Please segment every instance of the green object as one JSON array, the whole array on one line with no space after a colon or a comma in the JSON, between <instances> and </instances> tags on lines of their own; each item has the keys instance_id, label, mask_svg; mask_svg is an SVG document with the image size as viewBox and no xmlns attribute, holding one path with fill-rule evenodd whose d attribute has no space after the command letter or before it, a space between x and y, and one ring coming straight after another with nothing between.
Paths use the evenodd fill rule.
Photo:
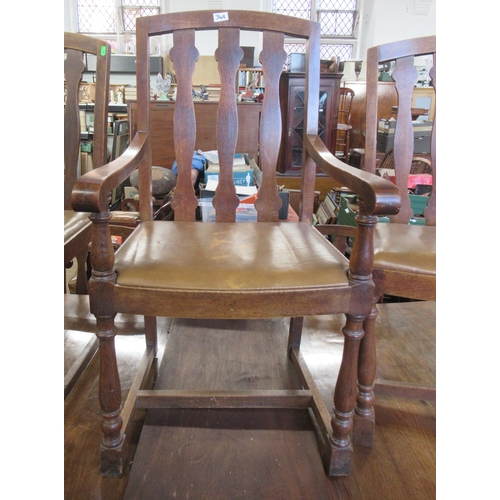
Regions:
<instances>
[{"instance_id":1,"label":"green object","mask_svg":"<svg viewBox=\"0 0 500 500\"><path fill-rule=\"evenodd\" d=\"M354 195L345 195L340 197L339 208L337 214L337 224L342 225L353 226L357 226L355 219L357 213L351 209L349 205L349 201L354 199L357 197Z\"/></svg>"},{"instance_id":2,"label":"green object","mask_svg":"<svg viewBox=\"0 0 500 500\"><path fill-rule=\"evenodd\" d=\"M349 206L349 201L353 195L341 197L337 217L337 224L352 226L357 226L355 219L357 212ZM414 216L407 222L411 225L426 225L426 220L422 217L418 217L413 206L413 203L418 207L416 211L421 211L422 214L428 202L428 196L410 195L410 198L419 198L411 204L414 211ZM390 219L386 216L378 217L378 223L390 223ZM424 208L421 208L422 204Z\"/></svg>"},{"instance_id":3,"label":"green object","mask_svg":"<svg viewBox=\"0 0 500 500\"><path fill-rule=\"evenodd\" d=\"M101 56L105 56L106 54L106 50L107 50L105 45L101 46L101 53L100 51Z\"/></svg>"},{"instance_id":4,"label":"green object","mask_svg":"<svg viewBox=\"0 0 500 500\"><path fill-rule=\"evenodd\" d=\"M429 196L409 194L410 205L413 211L413 216L421 216L427 206L429 200Z\"/></svg>"},{"instance_id":5,"label":"green object","mask_svg":"<svg viewBox=\"0 0 500 500\"><path fill-rule=\"evenodd\" d=\"M88 142L82 142L81 145L81 152L86 152L91 153L92 151L92 143Z\"/></svg>"}]
</instances>

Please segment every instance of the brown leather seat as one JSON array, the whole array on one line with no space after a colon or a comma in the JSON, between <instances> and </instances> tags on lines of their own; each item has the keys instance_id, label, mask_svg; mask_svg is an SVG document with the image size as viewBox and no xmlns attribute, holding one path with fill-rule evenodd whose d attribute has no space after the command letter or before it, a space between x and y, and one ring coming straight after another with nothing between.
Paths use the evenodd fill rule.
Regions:
<instances>
[{"instance_id":1,"label":"brown leather seat","mask_svg":"<svg viewBox=\"0 0 500 500\"><path fill-rule=\"evenodd\" d=\"M281 301L300 297L304 301L313 300L314 289L339 288L347 285L347 262L339 252L309 224L303 222L250 224L241 222L220 224L215 223L181 222L171 225L168 221L160 223L150 221L142 224L129 238L116 255L115 266L118 287L152 287L190 291L202 297L227 291L243 295L244 300L248 300L247 293L264 288L270 290L263 300L267 304L276 297L275 307ZM262 311L255 311L255 316L268 315ZM196 252L191 252L192 246L196 247ZM230 310L224 314L231 316Z\"/></svg>"},{"instance_id":2,"label":"brown leather seat","mask_svg":"<svg viewBox=\"0 0 500 500\"><path fill-rule=\"evenodd\" d=\"M65 245L72 239L85 230L91 228L91 223L88 217L89 213L84 213L76 212L69 210L64 210L64 239Z\"/></svg>"},{"instance_id":3,"label":"brown leather seat","mask_svg":"<svg viewBox=\"0 0 500 500\"><path fill-rule=\"evenodd\" d=\"M432 275L436 276L436 226L413 226L402 224L378 223L374 237L374 269L389 269L395 271Z\"/></svg>"}]
</instances>

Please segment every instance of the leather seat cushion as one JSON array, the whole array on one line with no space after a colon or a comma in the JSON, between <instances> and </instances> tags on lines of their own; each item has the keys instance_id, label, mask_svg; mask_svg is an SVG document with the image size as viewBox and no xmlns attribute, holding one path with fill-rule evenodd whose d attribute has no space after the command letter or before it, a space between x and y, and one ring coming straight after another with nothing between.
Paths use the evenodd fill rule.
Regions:
<instances>
[{"instance_id":1,"label":"leather seat cushion","mask_svg":"<svg viewBox=\"0 0 500 500\"><path fill-rule=\"evenodd\" d=\"M77 235L84 229L91 226L91 223L88 217L89 215L88 213L80 212L75 212L71 210L64 210L64 240L65 244Z\"/></svg>"},{"instance_id":2,"label":"leather seat cushion","mask_svg":"<svg viewBox=\"0 0 500 500\"><path fill-rule=\"evenodd\" d=\"M115 268L117 272L117 284L123 286L152 287L187 290L248 290L275 288L347 286L348 261L318 231L308 224L299 222L267 223L226 223L151 221L141 224L116 253Z\"/></svg>"},{"instance_id":3,"label":"leather seat cushion","mask_svg":"<svg viewBox=\"0 0 500 500\"><path fill-rule=\"evenodd\" d=\"M380 269L393 270L432 275L436 275L436 226L424 226L390 223L379 223L376 227L374 238L374 269Z\"/></svg>"}]
</instances>

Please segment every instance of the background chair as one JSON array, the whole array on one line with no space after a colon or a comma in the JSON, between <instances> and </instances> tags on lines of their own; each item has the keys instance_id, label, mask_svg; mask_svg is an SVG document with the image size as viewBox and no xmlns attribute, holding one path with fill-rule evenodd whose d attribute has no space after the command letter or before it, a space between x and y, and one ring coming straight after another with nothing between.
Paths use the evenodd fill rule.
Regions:
<instances>
[{"instance_id":1,"label":"background chair","mask_svg":"<svg viewBox=\"0 0 500 500\"><path fill-rule=\"evenodd\" d=\"M85 65L85 54L89 53L97 56L95 91L93 149L92 155L94 167L99 167L107 162L107 117L109 94L110 48L107 43L95 38L73 33L64 33L64 51L65 55L64 68L66 95L64 110L64 266L65 294L68 289L66 279L66 268L77 261L77 272L76 291L78 298L66 294L65 299L65 317L74 302L73 297L78 300L87 293L89 247L91 240L92 226L87 213L73 211L71 207L71 195L74 184L79 175L81 134L79 105L80 99L80 86ZM80 351L67 340L65 332L65 362L64 395L65 399L96 352L99 344L97 337L91 337Z\"/></svg>"},{"instance_id":2,"label":"background chair","mask_svg":"<svg viewBox=\"0 0 500 500\"><path fill-rule=\"evenodd\" d=\"M338 112L338 119L335 152L336 156L346 162L349 160L349 147L350 131L353 127L350 123L351 117L351 110L352 104L355 94L352 89L345 87L341 87L340 90Z\"/></svg>"},{"instance_id":3,"label":"background chair","mask_svg":"<svg viewBox=\"0 0 500 500\"><path fill-rule=\"evenodd\" d=\"M395 68L392 74L398 94L398 113L394 139L393 157L394 161L395 179L401 198L401 209L398 214L389 216L390 223L377 225L374 240L374 257L373 278L376 285L375 302L384 294L419 300L436 300L436 138L435 119L431 135L431 155L432 191L424 214L425 226L408 223L413 214L408 193L408 180L412 168L414 140L412 121L411 102L412 92L417 80L418 73L414 65L415 56L431 54L435 61L430 73L434 89L436 84L436 68L435 64L436 44L435 35L381 45L367 50L367 81L365 169L370 172L376 172L376 146L378 125L377 110L378 64L395 60ZM355 413L355 444L372 447L375 418L373 407L373 392L389 394L435 400L435 388L412 383L380 380L375 384L376 368L375 324L377 311L375 306L372 313L365 323L365 336L361 342L360 357L360 370L358 376L358 398Z\"/></svg>"},{"instance_id":4,"label":"background chair","mask_svg":"<svg viewBox=\"0 0 500 500\"><path fill-rule=\"evenodd\" d=\"M412 158L410 170L409 175L426 174L432 174L432 165L431 161L427 158L418 156L413 156ZM381 160L376 169L377 171L384 170L395 170L394 154L394 150L392 147L384 156Z\"/></svg>"},{"instance_id":5,"label":"background chair","mask_svg":"<svg viewBox=\"0 0 500 500\"><path fill-rule=\"evenodd\" d=\"M72 210L71 203L71 195L74 184L80 173L80 154L81 134L79 105L80 101L80 86L85 66L85 53L94 54L97 58L95 88L93 148L92 157L94 167L98 167L107 163L107 138L110 58L110 49L109 44L95 38L73 33L64 33L64 49L65 53L64 70L66 93L64 113L64 250L65 269L73 259L77 260L78 270L76 292L80 294L87 294L87 260L91 238L91 224L87 213L79 213ZM66 270L65 272L65 292L66 290Z\"/></svg>"},{"instance_id":6,"label":"background chair","mask_svg":"<svg viewBox=\"0 0 500 500\"><path fill-rule=\"evenodd\" d=\"M356 394L357 353L364 320L372 309L374 287L371 278L372 237L377 214L396 213L400 202L395 185L377 176L348 166L331 154L318 136L318 112L320 48L320 24L288 16L252 11L192 11L138 18L136 27L137 53L137 131L129 147L118 159L81 177L75 185L71 202L76 211L92 211L93 237L91 250L92 276L89 287L91 311L96 317L101 357L100 401L102 412L101 472L108 477L122 475L126 461L125 442L135 408L193 408L310 407L317 423L319 449L328 475L348 474L352 452L350 434ZM286 390L200 393L186 390L150 391L141 389L155 376L157 363L156 319L159 315L171 318L225 319L290 318L288 356L301 374L302 390ZM258 214L255 222L235 222L238 203L232 172L238 129L234 81L243 55L240 45L240 30L263 32L263 49L260 56L266 83L260 128L260 151L262 178L255 206ZM174 221L153 221L151 183L149 37L173 33L173 47L169 52L178 83L173 128L178 175L172 202ZM214 131L220 163L219 183L213 201L216 212L216 223L196 221L198 203L191 179L192 157L195 146L195 114L192 95L192 78L198 54L194 44L196 30L217 30L219 45L215 54L222 84ZM276 183L276 169L281 133L279 81L286 55L284 48L285 34L307 40L304 151L299 222L278 222L281 201ZM335 392L332 418L311 378L299 349L304 315L346 313L344 355ZM314 202L314 187L317 167L356 193L360 202L356 240L350 262L311 225ZM119 312L145 315L146 352L123 408L114 342L114 315ZM109 193L138 167L141 223L114 254L110 236L108 203Z\"/></svg>"}]
</instances>

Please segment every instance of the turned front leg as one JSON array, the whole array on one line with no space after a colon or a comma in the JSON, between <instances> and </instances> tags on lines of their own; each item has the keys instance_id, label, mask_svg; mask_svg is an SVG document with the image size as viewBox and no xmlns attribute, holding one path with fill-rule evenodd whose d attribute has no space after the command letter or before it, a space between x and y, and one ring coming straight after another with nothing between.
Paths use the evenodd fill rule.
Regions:
<instances>
[{"instance_id":1,"label":"turned front leg","mask_svg":"<svg viewBox=\"0 0 500 500\"><path fill-rule=\"evenodd\" d=\"M91 249L92 277L89 283L90 310L95 315L97 323L97 335L100 341L100 363L99 396L102 415L102 426L103 436L101 446L101 475L108 477L120 477L124 471L125 457L124 436L122 432L121 401L121 389L115 349L115 339L116 331L114 323L115 311L113 299L113 291L116 275L114 268L114 250L111 240L109 225L111 214L107 213L92 214L90 218L92 222L92 244Z\"/></svg>"},{"instance_id":2,"label":"turned front leg","mask_svg":"<svg viewBox=\"0 0 500 500\"><path fill-rule=\"evenodd\" d=\"M360 340L363 336L363 317L355 317L347 314L347 322L343 329L344 339L343 355L334 395L333 417L331 421L332 427L332 435L330 439L332 447L332 459L330 469L330 475L349 475L352 450L352 446L349 435L352 429L352 420L356 399L357 371Z\"/></svg>"},{"instance_id":3,"label":"turned front leg","mask_svg":"<svg viewBox=\"0 0 500 500\"><path fill-rule=\"evenodd\" d=\"M124 436L122 432L121 401L121 389L115 349L115 336L114 317L109 318L97 318L97 335L100 341L100 366L99 389L99 398L102 416L101 426L103 433L101 445L101 474L106 477L120 477L124 471L124 459L125 455L124 442Z\"/></svg>"}]
</instances>

